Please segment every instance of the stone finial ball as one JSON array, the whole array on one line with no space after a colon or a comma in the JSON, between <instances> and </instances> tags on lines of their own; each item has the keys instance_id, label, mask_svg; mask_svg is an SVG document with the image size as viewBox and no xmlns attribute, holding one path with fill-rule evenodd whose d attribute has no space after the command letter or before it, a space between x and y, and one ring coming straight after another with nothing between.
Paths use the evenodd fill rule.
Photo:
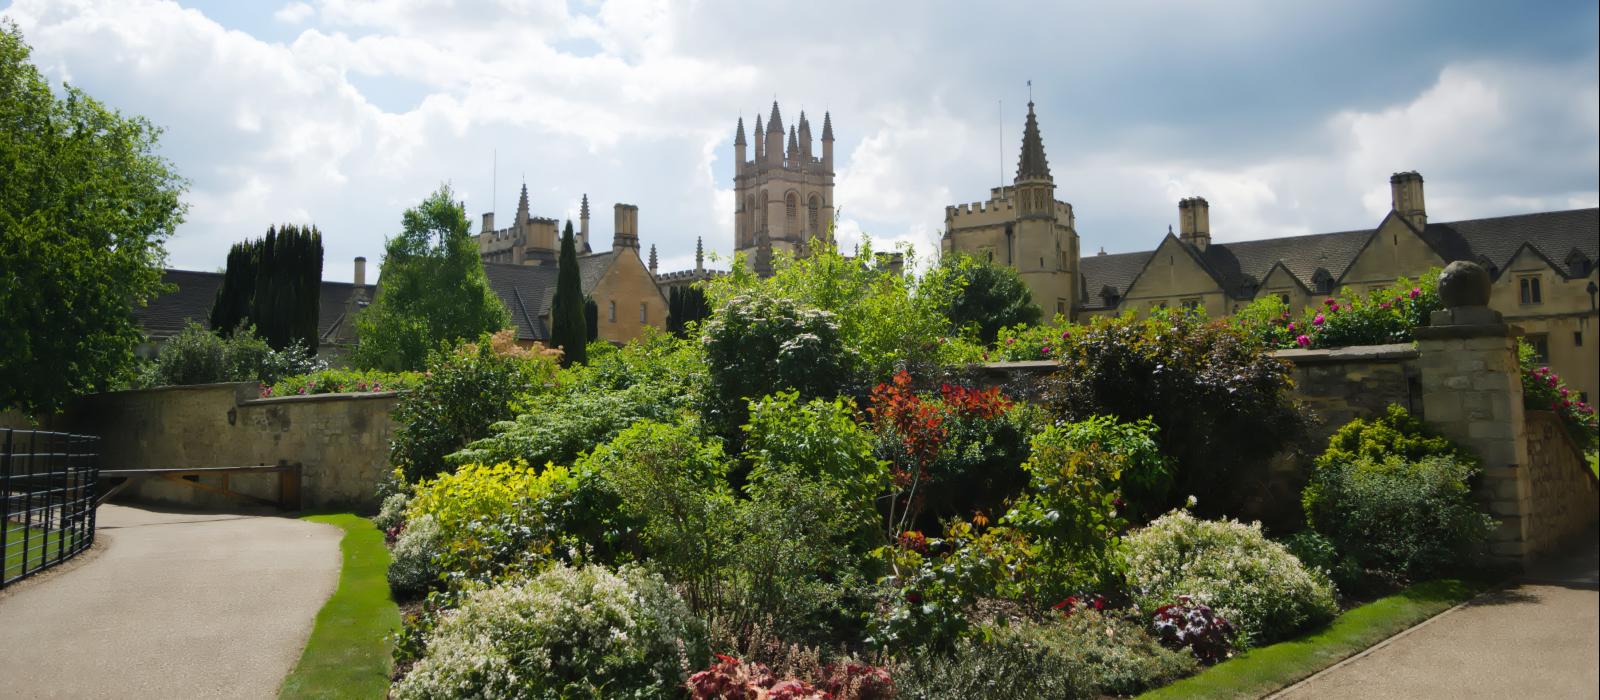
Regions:
<instances>
[{"instance_id":1,"label":"stone finial ball","mask_svg":"<svg viewBox=\"0 0 1600 700\"><path fill-rule=\"evenodd\" d=\"M1448 308L1487 306L1490 300L1491 278L1486 269L1480 265L1469 261L1457 261L1449 264L1440 274L1438 290L1443 305Z\"/></svg>"}]
</instances>

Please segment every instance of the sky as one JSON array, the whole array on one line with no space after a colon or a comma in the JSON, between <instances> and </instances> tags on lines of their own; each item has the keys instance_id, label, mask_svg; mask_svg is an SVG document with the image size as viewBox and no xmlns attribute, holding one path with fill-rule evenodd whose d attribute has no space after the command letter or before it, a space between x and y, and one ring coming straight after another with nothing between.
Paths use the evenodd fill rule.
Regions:
<instances>
[{"instance_id":1,"label":"sky","mask_svg":"<svg viewBox=\"0 0 1600 700\"><path fill-rule=\"evenodd\" d=\"M165 129L158 148L187 180L187 219L168 243L170 267L220 270L229 246L277 223L315 223L324 234L327 279L350 280L355 255L377 261L405 211L447 182L464 202L475 233L484 211L508 221L525 182L535 217L576 218L580 197L589 195L595 243L609 242L613 203L637 204L641 241L658 247L663 272L692 267L696 237L725 259L733 246L733 127L780 102L786 125L804 109L820 136L820 113L831 112L836 138L838 238L846 246L869 234L877 247L909 243L926 259L936 251L946 205L978 201L1014 175L1030 87L1059 199L1073 203L1084 254L1152 249L1176 220L1178 199L1198 195L1210 201L1213 240L1221 242L1373 227L1389 209L1388 175L1410 169L1424 174L1429 220L1442 221L1595 206L1600 198L1600 20L1595 2L1260 1L1170 2L915 3L590 0L14 0L0 9L33 48L33 61L53 82L73 84L121 112L145 116Z\"/></svg>"}]
</instances>

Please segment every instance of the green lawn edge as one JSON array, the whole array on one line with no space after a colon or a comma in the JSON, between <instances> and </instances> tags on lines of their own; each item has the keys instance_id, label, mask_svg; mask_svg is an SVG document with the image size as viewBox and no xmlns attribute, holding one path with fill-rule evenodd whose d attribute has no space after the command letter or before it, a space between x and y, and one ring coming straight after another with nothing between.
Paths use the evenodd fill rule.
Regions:
<instances>
[{"instance_id":1,"label":"green lawn edge","mask_svg":"<svg viewBox=\"0 0 1600 700\"><path fill-rule=\"evenodd\" d=\"M1468 600L1489 587L1486 583L1457 579L1442 579L1413 585L1398 593L1349 610L1318 631L1299 638L1251 650L1188 678L1138 696L1139 700L1159 700L1171 698L1226 698L1261 697L1287 687Z\"/></svg>"},{"instance_id":2,"label":"green lawn edge","mask_svg":"<svg viewBox=\"0 0 1600 700\"><path fill-rule=\"evenodd\" d=\"M345 531L341 542L342 564L338 587L318 613L312 633L293 671L287 676L279 691L279 698L385 698L392 670L391 633L400 627L400 613L390 593L386 573L390 558L383 534L370 520L351 514L307 515L304 520L334 525Z\"/></svg>"}]
</instances>

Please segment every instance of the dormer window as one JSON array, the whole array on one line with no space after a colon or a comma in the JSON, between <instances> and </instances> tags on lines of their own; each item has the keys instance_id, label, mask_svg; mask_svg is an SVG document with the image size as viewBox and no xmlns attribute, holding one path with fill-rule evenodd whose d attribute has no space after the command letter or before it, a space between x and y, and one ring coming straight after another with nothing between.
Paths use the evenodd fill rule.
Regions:
<instances>
[{"instance_id":1,"label":"dormer window","mask_svg":"<svg viewBox=\"0 0 1600 700\"><path fill-rule=\"evenodd\" d=\"M1572 277L1583 277L1589 274L1591 267L1591 261L1581 252L1577 250L1573 250L1567 257L1565 262Z\"/></svg>"},{"instance_id":2,"label":"dormer window","mask_svg":"<svg viewBox=\"0 0 1600 700\"><path fill-rule=\"evenodd\" d=\"M1541 277L1535 274L1519 277L1519 300L1521 305L1537 305L1542 303Z\"/></svg>"}]
</instances>

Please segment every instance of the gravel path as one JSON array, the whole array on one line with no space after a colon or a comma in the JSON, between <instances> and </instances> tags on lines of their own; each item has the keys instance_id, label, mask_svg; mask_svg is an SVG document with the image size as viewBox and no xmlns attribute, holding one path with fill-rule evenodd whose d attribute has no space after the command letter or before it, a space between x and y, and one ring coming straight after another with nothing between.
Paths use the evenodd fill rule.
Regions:
<instances>
[{"instance_id":1,"label":"gravel path","mask_svg":"<svg viewBox=\"0 0 1600 700\"><path fill-rule=\"evenodd\" d=\"M1517 586L1489 592L1289 689L1277 696L1285 699L1402 698L1600 698L1600 554L1592 531L1573 557L1536 568Z\"/></svg>"},{"instance_id":2,"label":"gravel path","mask_svg":"<svg viewBox=\"0 0 1600 700\"><path fill-rule=\"evenodd\" d=\"M0 593L0 696L28 698L271 698L299 656L318 610L336 587L340 564L340 530L330 526L280 517L162 512L107 504L98 511L98 553L80 565L40 576Z\"/></svg>"}]
</instances>

